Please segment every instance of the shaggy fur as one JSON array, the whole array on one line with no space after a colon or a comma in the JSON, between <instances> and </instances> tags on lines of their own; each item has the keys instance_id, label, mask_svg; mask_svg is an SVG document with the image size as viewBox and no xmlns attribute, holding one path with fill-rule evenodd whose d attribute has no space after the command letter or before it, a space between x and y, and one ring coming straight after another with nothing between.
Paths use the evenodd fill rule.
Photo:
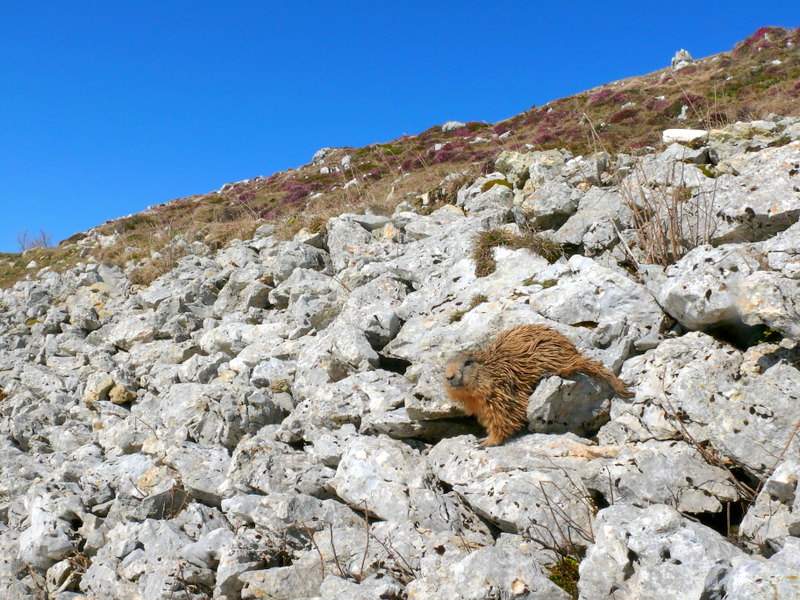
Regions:
<instances>
[{"instance_id":1,"label":"shaggy fur","mask_svg":"<svg viewBox=\"0 0 800 600\"><path fill-rule=\"evenodd\" d=\"M445 386L448 396L460 404L467 415L474 415L487 430L488 436L481 441L482 446L498 446L524 426L527 420L527 406L529 397L543 375L550 374L567 377L580 372L593 377L610 385L618 396L628 398L633 395L623 381L601 363L582 356L569 339L551 328L540 325L522 325L503 332L485 349L460 353L450 357L445 366Z\"/></svg>"}]
</instances>

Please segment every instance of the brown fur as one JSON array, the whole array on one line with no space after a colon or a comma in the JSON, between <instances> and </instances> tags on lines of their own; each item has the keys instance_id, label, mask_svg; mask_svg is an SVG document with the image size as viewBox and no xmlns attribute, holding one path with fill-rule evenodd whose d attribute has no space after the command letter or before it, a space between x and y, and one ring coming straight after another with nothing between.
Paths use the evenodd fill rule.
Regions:
<instances>
[{"instance_id":1,"label":"brown fur","mask_svg":"<svg viewBox=\"0 0 800 600\"><path fill-rule=\"evenodd\" d=\"M593 377L610 385L619 397L629 398L633 395L623 381L601 363L583 356L569 339L551 328L541 325L523 325L501 332L490 345L481 350L462 352L449 358L445 367L445 388L449 397L459 403L467 415L474 415L487 430L488 436L480 441L483 446L498 446L524 426L527 420L528 398L544 374L550 374L567 377L580 372Z\"/></svg>"}]
</instances>

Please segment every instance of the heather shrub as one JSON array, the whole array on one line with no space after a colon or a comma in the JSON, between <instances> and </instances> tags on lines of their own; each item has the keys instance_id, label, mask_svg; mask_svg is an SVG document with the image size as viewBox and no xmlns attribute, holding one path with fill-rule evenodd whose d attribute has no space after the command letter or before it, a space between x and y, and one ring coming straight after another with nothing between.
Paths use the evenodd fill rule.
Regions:
<instances>
[{"instance_id":1,"label":"heather shrub","mask_svg":"<svg viewBox=\"0 0 800 600\"><path fill-rule=\"evenodd\" d=\"M497 135L501 135L511 130L509 128L506 124L500 123L495 125L492 128L492 132Z\"/></svg>"},{"instance_id":2,"label":"heather shrub","mask_svg":"<svg viewBox=\"0 0 800 600\"><path fill-rule=\"evenodd\" d=\"M314 188L313 184L309 183L299 182L295 180L288 180L281 187L287 194L285 199L287 203L294 203L299 201L307 196L312 192Z\"/></svg>"},{"instance_id":3,"label":"heather shrub","mask_svg":"<svg viewBox=\"0 0 800 600\"><path fill-rule=\"evenodd\" d=\"M589 96L588 100L590 104L596 105L604 102L613 96L613 92L608 89L603 89Z\"/></svg>"},{"instance_id":4,"label":"heather shrub","mask_svg":"<svg viewBox=\"0 0 800 600\"><path fill-rule=\"evenodd\" d=\"M609 119L609 123L618 123L627 119L634 117L639 111L635 108L631 107L629 108L621 109L613 114Z\"/></svg>"}]
</instances>

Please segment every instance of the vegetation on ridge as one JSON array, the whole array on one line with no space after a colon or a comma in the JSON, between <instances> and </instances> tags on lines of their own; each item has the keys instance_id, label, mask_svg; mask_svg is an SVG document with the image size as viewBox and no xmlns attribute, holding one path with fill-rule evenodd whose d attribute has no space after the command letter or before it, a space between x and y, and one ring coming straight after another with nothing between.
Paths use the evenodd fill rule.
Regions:
<instances>
[{"instance_id":1,"label":"vegetation on ridge","mask_svg":"<svg viewBox=\"0 0 800 600\"><path fill-rule=\"evenodd\" d=\"M770 113L800 116L800 31L765 26L729 50L673 72L669 67L653 73L614 82L536 107L494 125L475 121L447 133L439 126L385 143L360 148L333 148L322 161L275 174L225 185L218 191L169 201L132 216L112 220L92 230L92 236L108 236L100 243L79 244L88 234L76 234L54 248L34 248L21 255L0 255L0 287L6 287L46 266L63 271L82 260L106 261L123 266L133 261L139 266L131 273L137 282L145 284L169 269L191 241L200 241L216 249L235 238L248 238L261 223L276 223L279 235L288 238L302 227L316 231L331 217L345 212L392 211L401 200L413 200L427 192L431 205L451 201L455 191L438 186L445 176L470 170L474 173L493 171L494 158L503 150L565 148L578 155L598 151L635 153L660 145L661 132L668 128L713 128L740 120L763 118Z\"/></svg>"}]
</instances>

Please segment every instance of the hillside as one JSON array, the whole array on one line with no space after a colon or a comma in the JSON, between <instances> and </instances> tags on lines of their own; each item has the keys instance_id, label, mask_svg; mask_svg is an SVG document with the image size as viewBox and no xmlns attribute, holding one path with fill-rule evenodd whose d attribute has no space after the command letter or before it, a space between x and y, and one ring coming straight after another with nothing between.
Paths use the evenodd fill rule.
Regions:
<instances>
[{"instance_id":1,"label":"hillside","mask_svg":"<svg viewBox=\"0 0 800 600\"><path fill-rule=\"evenodd\" d=\"M359 149L324 149L300 169L228 185L218 192L178 200L97 227L54 248L4 258L18 266L0 293L0 593L10 600L291 600L538 599L619 600L623 598L769 600L800 597L800 116L796 114L797 33L767 27L723 55L561 99L499 124L448 124L390 143ZM532 393L513 383L514 346L475 399L495 407L514 396L527 421L499 446L480 443L491 423L445 394L445 365L452 354L484 347L502 331L527 324L544 325L619 377L631 394L578 372L544 343L525 351L553 369L531 376ZM691 133L655 130L712 123L643 108L647 97L615 96L680 87L684 100L716 77L723 61L722 82L750 77L725 110L745 110L745 98L766 110L727 118ZM788 70L757 93L755 72L771 65ZM589 128L580 143L568 127ZM559 131L564 148L543 132Z\"/></svg>"},{"instance_id":2,"label":"hillside","mask_svg":"<svg viewBox=\"0 0 800 600\"><path fill-rule=\"evenodd\" d=\"M317 160L292 170L225 185L218 191L170 201L134 215L119 218L61 242L57 248L28 251L24 256L0 254L0 288L47 267L62 271L92 257L131 270L135 282L148 283L174 265L188 243L199 241L218 249L232 239L248 237L263 222L275 223L286 240L302 227L315 231L331 216L368 209L391 212L400 200L419 202L420 196L437 203L452 201L453 184L440 184L448 174L467 172L472 175L488 171L502 150L564 148L579 156L599 151L611 153L635 153L662 147L661 131L672 128L720 128L738 121L765 118L770 114L800 115L800 31L766 26L724 53L698 60L675 71L670 66L653 73L608 84L528 110L496 124L472 122L452 127L435 126L421 133L361 148L334 148L319 152Z\"/></svg>"}]
</instances>

